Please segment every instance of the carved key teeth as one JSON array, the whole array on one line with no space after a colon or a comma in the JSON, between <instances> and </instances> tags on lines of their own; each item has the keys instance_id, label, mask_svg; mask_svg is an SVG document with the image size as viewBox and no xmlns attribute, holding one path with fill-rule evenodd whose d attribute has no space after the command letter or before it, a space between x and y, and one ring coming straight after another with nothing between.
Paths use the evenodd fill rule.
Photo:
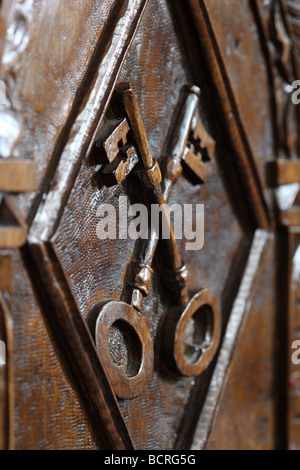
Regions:
<instances>
[{"instance_id":1,"label":"carved key teeth","mask_svg":"<svg viewBox=\"0 0 300 470\"><path fill-rule=\"evenodd\" d=\"M183 160L188 167L200 183L205 183L207 180L207 162L211 161L214 157L216 143L196 118L194 119L187 146L184 153Z\"/></svg>"},{"instance_id":2,"label":"carved key teeth","mask_svg":"<svg viewBox=\"0 0 300 470\"><path fill-rule=\"evenodd\" d=\"M139 158L133 146L129 146L123 149L122 150L112 163L103 166L100 171L100 177L102 181L105 185L109 186L122 183L126 179L133 169L138 162Z\"/></svg>"},{"instance_id":3,"label":"carved key teeth","mask_svg":"<svg viewBox=\"0 0 300 470\"><path fill-rule=\"evenodd\" d=\"M121 119L116 119L110 120L104 125L98 138L95 144L98 149L102 152L111 164L116 159L120 152L121 148L126 146L127 142L127 136L130 130L128 122L126 118Z\"/></svg>"},{"instance_id":4,"label":"carved key teeth","mask_svg":"<svg viewBox=\"0 0 300 470\"><path fill-rule=\"evenodd\" d=\"M126 118L121 119L115 119L107 122L102 129L95 144L96 148L100 151L100 158L104 157L107 163L104 163L101 167L98 174L99 178L103 184L110 186L122 183L130 173L138 162L139 158L134 147L127 142L127 136L130 130L128 122Z\"/></svg>"}]
</instances>

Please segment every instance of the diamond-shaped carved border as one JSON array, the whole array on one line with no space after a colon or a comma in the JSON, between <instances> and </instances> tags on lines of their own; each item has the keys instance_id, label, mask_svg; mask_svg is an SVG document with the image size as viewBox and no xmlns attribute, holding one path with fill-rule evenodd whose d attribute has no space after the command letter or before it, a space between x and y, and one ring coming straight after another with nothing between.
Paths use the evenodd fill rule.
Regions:
<instances>
[{"instance_id":1,"label":"diamond-shaped carved border","mask_svg":"<svg viewBox=\"0 0 300 470\"><path fill-rule=\"evenodd\" d=\"M28 262L28 268L35 280L37 294L41 301L54 337L77 386L98 440L103 448L121 450L134 448L116 399L105 374L103 366L95 348L94 343L84 320L81 315L52 243L58 225L84 156L88 154L92 146L106 108L123 62L134 36L147 4L147 0L127 0L117 10L114 19L114 28L107 28L107 34L102 43L109 45L101 61L92 89L88 90L86 103L80 114L74 121L68 142L63 150L55 171L57 183L54 188L49 188L32 221L24 257ZM30 266L32 259L34 263L34 271Z\"/></svg>"},{"instance_id":2,"label":"diamond-shaped carved border","mask_svg":"<svg viewBox=\"0 0 300 470\"><path fill-rule=\"evenodd\" d=\"M54 337L57 341L66 363L72 373L98 438L104 448L117 449L132 449L133 445L116 399L108 381L91 336L77 305L53 244L54 237L70 193L84 157L89 154L123 62L136 30L147 2L139 0L126 1L120 10L116 28L110 34L115 38L99 66L97 78L87 100L85 108L74 122L68 142L63 150L55 172L56 185L45 194L32 221L27 244L28 265L34 260L34 271L30 269L37 286L37 293L41 300ZM269 217L267 207L264 200L253 157L241 123L228 78L223 76L224 70L217 66L219 59L212 33L207 26L203 2L189 0L188 6L192 11L198 30L204 28L203 34L198 37L199 45L204 51L212 76L218 76L217 86L225 117L229 115L229 108L233 117L227 124L227 130L231 140L238 171L245 185L254 226L269 228ZM199 425L204 433L209 428L213 414L205 422L200 418ZM228 346L225 342L221 348L220 357ZM241 309L239 322L243 320L245 311ZM231 335L231 348L234 348L235 340ZM264 239L263 235L258 235L254 240L254 249L257 237ZM198 438L196 434L193 447ZM220 381L225 380L225 373Z\"/></svg>"}]
</instances>

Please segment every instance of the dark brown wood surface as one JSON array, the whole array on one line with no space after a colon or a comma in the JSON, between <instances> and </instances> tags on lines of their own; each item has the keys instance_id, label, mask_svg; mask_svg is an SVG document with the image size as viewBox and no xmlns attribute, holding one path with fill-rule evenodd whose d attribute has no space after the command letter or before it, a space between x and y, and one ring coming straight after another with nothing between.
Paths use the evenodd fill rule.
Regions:
<instances>
[{"instance_id":1,"label":"dark brown wood surface","mask_svg":"<svg viewBox=\"0 0 300 470\"><path fill-rule=\"evenodd\" d=\"M299 145L299 108L291 102L292 84L299 76L299 38L297 29L300 7L289 0L254 1L185 0L68 0L0 1L0 31L1 79L6 85L6 103L0 105L0 340L6 344L6 365L0 365L0 447L22 449L267 449L300 448L298 380L299 366L291 362L291 345L299 336ZM204 204L205 213L203 249L186 250L186 239L167 241L136 241L129 238L100 240L97 234L100 204L112 204L119 215L121 197L127 197L127 211L137 203ZM191 359L201 348L195 339L198 327L210 337L210 354ZM187 90L193 93L200 87L199 102L184 106Z\"/></svg>"}]
</instances>

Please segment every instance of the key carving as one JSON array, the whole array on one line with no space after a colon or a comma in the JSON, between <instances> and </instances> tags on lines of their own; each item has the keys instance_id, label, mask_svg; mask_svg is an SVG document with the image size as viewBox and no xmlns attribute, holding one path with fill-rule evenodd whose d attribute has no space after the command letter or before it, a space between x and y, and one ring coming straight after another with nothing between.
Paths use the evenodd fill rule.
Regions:
<instances>
[{"instance_id":1,"label":"key carving","mask_svg":"<svg viewBox=\"0 0 300 470\"><path fill-rule=\"evenodd\" d=\"M207 183L207 162L213 161L215 150L215 142L196 118L194 118L189 138L188 144L186 148L184 153L183 160L185 163L194 174L197 179L200 183Z\"/></svg>"},{"instance_id":2,"label":"key carving","mask_svg":"<svg viewBox=\"0 0 300 470\"><path fill-rule=\"evenodd\" d=\"M160 238L156 232L151 231L147 240L138 240L137 258L133 260L130 278L126 281L121 301L108 301L95 307L90 314L89 323L97 347L106 360L107 371L116 394L120 398L132 398L142 393L147 386L152 375L154 358L153 347L147 327L141 313L144 298L148 295L153 272L152 265L158 243L162 245L163 259L167 276L166 288L173 292L174 307L167 316L164 327L166 328L165 342L166 354L179 373L188 376L198 375L204 371L214 356L219 345L221 318L217 300L213 294L206 289L202 289L190 299L187 288L188 270L180 255L166 203L168 202L173 186L182 174L182 161L192 170L200 182L206 181L206 163L213 158L215 143L195 117L200 91L197 87L193 87L187 92L179 114L176 118L171 135L165 149L165 155L161 159L162 172L158 162L152 158L139 108L130 84L121 84L116 91L127 117L114 124L114 129L109 133L107 127L102 133L102 138L97 144L104 152L109 162L105 168L110 170L115 161L129 144L127 138L130 130L132 131L136 152L139 162L136 168L132 168L135 176L140 180L148 198L148 204L158 204L162 209L163 223L169 228L170 239ZM138 370L132 377L109 360L108 341L108 328L117 322L123 322L133 329L141 345L141 356ZM205 338L201 343L186 345L185 332L187 324L197 314L206 331ZM194 350L194 355L187 354L186 350Z\"/></svg>"},{"instance_id":3,"label":"key carving","mask_svg":"<svg viewBox=\"0 0 300 470\"><path fill-rule=\"evenodd\" d=\"M107 123L98 139L95 146L100 150L100 154L107 158L107 163L103 164L99 172L99 175L102 182L108 186L122 183L134 168L138 161L138 156L134 147L127 142L127 136L130 130L128 122L126 118L119 120L112 120Z\"/></svg>"}]
</instances>

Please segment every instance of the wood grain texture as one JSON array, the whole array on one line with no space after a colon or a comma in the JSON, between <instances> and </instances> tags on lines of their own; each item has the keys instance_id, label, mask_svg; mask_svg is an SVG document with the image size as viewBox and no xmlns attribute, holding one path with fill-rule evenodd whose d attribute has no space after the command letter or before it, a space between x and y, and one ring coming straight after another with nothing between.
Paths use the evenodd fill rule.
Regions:
<instances>
[{"instance_id":1,"label":"wood grain texture","mask_svg":"<svg viewBox=\"0 0 300 470\"><path fill-rule=\"evenodd\" d=\"M30 30L30 40L26 49L17 58L17 70L14 70L14 84L10 92L10 97L13 107L22 108L24 131L23 135L15 150L14 156L19 158L36 157L38 162L37 184L42 186L48 181L47 174L49 164L51 169L57 162L57 157L52 158L56 146L70 130L70 124L80 111L82 97L91 83L100 57L108 49L114 22L119 12L124 13L123 7L127 4L129 13L135 2L120 2L113 7L114 1L100 1L95 2L82 0L78 1L75 10L71 1L53 2L50 10L46 1L33 2L28 0L20 6L25 22L21 22ZM32 209L34 214L40 193L21 197L19 202L22 208L26 208L27 213ZM44 39L40 42L40 31L45 31Z\"/></svg>"},{"instance_id":2,"label":"wood grain texture","mask_svg":"<svg viewBox=\"0 0 300 470\"><path fill-rule=\"evenodd\" d=\"M0 159L0 190L6 192L23 192L32 191L36 189L36 166L34 162L28 160L14 159Z\"/></svg>"},{"instance_id":3,"label":"wood grain texture","mask_svg":"<svg viewBox=\"0 0 300 470\"><path fill-rule=\"evenodd\" d=\"M1 407L0 430L0 448L3 450L14 450L14 444L14 379L13 356L13 318L7 301L9 298L3 289L0 293L0 324L1 331L0 336L5 345L4 359L5 364L0 365L1 373Z\"/></svg>"},{"instance_id":4,"label":"wood grain texture","mask_svg":"<svg viewBox=\"0 0 300 470\"><path fill-rule=\"evenodd\" d=\"M270 186L275 186L287 185L297 183L299 183L300 177L300 161L296 160L292 161L280 159L269 163L267 167L268 174L268 179Z\"/></svg>"},{"instance_id":5,"label":"wood grain texture","mask_svg":"<svg viewBox=\"0 0 300 470\"><path fill-rule=\"evenodd\" d=\"M106 99L111 95L111 87L116 79L116 75L133 36L143 11L145 2L124 2L120 9L115 10L113 27L103 41L107 48L102 51L101 62L92 88L86 92L87 98L85 105L73 125L72 137L65 147L56 172L56 185L47 195L45 202L41 205L31 228L29 239L32 253L38 266L43 267L44 280L48 277L47 288L56 283L51 266L53 256L48 257L43 242L51 238L64 208L64 204L71 188L72 182L76 176L76 171L87 150L93 143L92 135L97 133L98 120L106 105ZM97 355L86 326L80 319L76 307L70 309L65 302L69 296L69 301L73 303L72 294L68 294L66 299L63 288L55 297L56 301L61 303L62 314L55 319L61 318L64 330L69 325L70 340L66 349L65 344L61 341L64 353L74 369L76 382L81 389L82 395L87 397L85 402L99 439L104 447L123 448L131 448L131 443L121 417L117 406ZM87 349L82 355L78 355L76 343L78 336L87 339L82 339ZM80 375L82 368L86 373L86 384L80 380ZM77 159L73 154L77 146ZM107 428L107 433L102 432L103 426ZM85 365L81 364L82 360L87 361ZM66 162L69 162L66 173ZM69 177L69 185L65 184ZM49 322L54 325L50 317ZM119 418L119 425L115 423Z\"/></svg>"},{"instance_id":6,"label":"wood grain texture","mask_svg":"<svg viewBox=\"0 0 300 470\"><path fill-rule=\"evenodd\" d=\"M2 200L0 204L1 215L0 218L0 248L18 248L22 247L25 243L27 238L28 228L24 220L23 215L19 209L13 196L6 195Z\"/></svg>"},{"instance_id":7,"label":"wood grain texture","mask_svg":"<svg viewBox=\"0 0 300 470\"><path fill-rule=\"evenodd\" d=\"M94 142L105 109L113 87L116 82L121 65L132 40L146 4L145 0L124 1L113 11L112 24L106 28L90 60L89 67L86 73L84 87L81 91L82 95L76 94L77 101L71 104L75 109L70 114L70 118L63 131L65 139L70 136L67 142L65 140L62 147L63 135L59 138L52 160L52 171L55 162L59 157L59 162L54 177L55 185L51 185L51 179L54 175L47 174L47 198L40 204L31 228L32 240L40 236L39 230L45 236L43 225L44 214L47 214L48 238L52 236L58 223L72 186L79 170L82 159L89 154Z\"/></svg>"},{"instance_id":8,"label":"wood grain texture","mask_svg":"<svg viewBox=\"0 0 300 470\"><path fill-rule=\"evenodd\" d=\"M223 391L227 380L228 368L230 367L232 354L236 351L236 343L240 329L243 324L248 313L248 309L251 296L253 292L255 279L258 274L263 255L268 241L268 232L257 231L254 237L249 254L247 263L236 298L235 298L232 310L228 321L227 328L220 351L215 370L211 380L200 419L195 430L192 446L195 449L201 449L205 447L208 435L210 431L218 405L220 399L220 395Z\"/></svg>"},{"instance_id":9,"label":"wood grain texture","mask_svg":"<svg viewBox=\"0 0 300 470\"><path fill-rule=\"evenodd\" d=\"M251 253L249 259L249 272L245 273L245 287L242 283L241 289L242 299L238 296L236 302L237 309L244 310L245 315L242 320L240 334L234 335L234 329L228 329L228 333L235 336L236 342L234 352L224 347L221 353L220 362L224 359L222 353L231 356L225 383L223 382L215 417L207 439L206 449L250 450L259 449L272 450L275 446L275 415L274 380L275 374L273 366L275 355L275 347L274 336L276 303L275 286L276 280L272 266L274 254L274 243L271 241L267 242L265 233L264 261L260 263L259 249ZM256 263L259 272L253 272L255 283L247 296L247 284L250 280L251 262ZM216 382L212 381L212 391Z\"/></svg>"},{"instance_id":10,"label":"wood grain texture","mask_svg":"<svg viewBox=\"0 0 300 470\"><path fill-rule=\"evenodd\" d=\"M64 367L48 328L44 320L43 314L34 294L32 285L20 255L16 252L13 256L14 284L15 295L12 300L11 309L14 321L14 348L13 352L15 403L15 417L14 432L16 449L42 450L71 449L97 449L99 446L81 405L77 390L70 380L69 375Z\"/></svg>"},{"instance_id":11,"label":"wood grain texture","mask_svg":"<svg viewBox=\"0 0 300 470\"><path fill-rule=\"evenodd\" d=\"M139 200L139 196L130 179L117 187L101 187L95 190L92 183L94 169L83 164L72 190L54 241L59 258L68 279L82 315L86 318L94 304L110 299L117 300L121 298L126 273L134 248L134 240L111 240L101 241L97 239L96 229L98 221L96 214L100 203L111 203L118 209L120 196L129 196L128 207ZM156 2L148 6L122 70L120 80L130 81L136 93L147 135L151 154L157 158L162 155L182 86L193 82L176 36L168 9L164 3ZM172 303L159 278L159 257L154 260L154 276L149 295L145 300L142 313L154 343L154 374L144 394L132 400L120 400L119 404L135 447L139 449L169 449L174 447L181 421L189 404L190 393L194 384L194 378L181 378L168 372L161 354L161 323ZM180 250L186 262L192 268L188 289L191 294L198 292L200 287L205 286L215 291L222 305L225 297L230 268L227 263L228 255L234 264L243 235L239 223L232 212L224 186L215 162L209 163L208 182L205 186L194 184L184 171L176 185L171 198L171 203L205 202L208 219L205 250L193 253L185 251L185 240L178 241ZM126 344L112 336L110 345L115 357L119 357L122 351L126 355ZM167 79L160 80L166 72L165 56L170 57ZM211 127L207 126L211 135L218 140ZM222 246L221 252L214 249L217 245ZM214 269L221 263L224 269ZM81 260L75 269L76 258ZM200 117L206 123L204 112ZM156 34L158 24L160 35Z\"/></svg>"},{"instance_id":12,"label":"wood grain texture","mask_svg":"<svg viewBox=\"0 0 300 470\"><path fill-rule=\"evenodd\" d=\"M32 244L30 252L35 264L35 268L39 273L45 284L40 284L39 295L49 322L50 327L54 330L58 345L61 350L70 371L76 384L80 391L83 402L88 412L90 421L99 442L105 449L114 448L119 450L132 448L131 442L126 427L122 421L119 410L99 357L94 346L86 324L82 319L69 287L52 246L49 243L41 246ZM39 280L34 277L33 281L38 285Z\"/></svg>"},{"instance_id":13,"label":"wood grain texture","mask_svg":"<svg viewBox=\"0 0 300 470\"><path fill-rule=\"evenodd\" d=\"M241 449L285 448L290 435L290 447L298 447L298 396L286 386L289 367L285 359L288 341L286 316L298 332L297 276L289 269L286 242L299 229L299 185L295 131L297 112L282 116L283 89L295 71L298 63L297 14L291 1L249 2L206 0L75 0L52 0L50 8L47 0L0 2L0 54L2 58L1 77L6 85L6 104L0 108L0 190L14 193L1 196L0 239L0 258L0 300L5 293L1 311L10 311L14 320L13 348L9 347L9 360L14 368L14 427L4 405L10 385L5 368L0 375L0 446L7 447L12 427L17 449ZM187 239L150 241L144 244L125 236L126 224L133 221L135 204L163 204L164 200L181 208L186 204L205 206L204 243L202 250L187 250ZM115 209L121 238L99 239L100 205L111 204ZM187 115L179 112L180 96L193 85L201 88L201 95ZM214 333L213 312L218 318L216 336L223 337L214 360L202 353ZM133 102L130 90L121 104L116 96L122 82L129 82L137 100ZM274 188L269 189L265 166L270 160L275 167ZM285 135L292 151L282 145L281 130L289 130ZM292 166L288 168L277 158L291 158ZM119 165L122 151L128 159L128 166ZM161 187L157 160L161 166L164 180ZM1 124L11 122L8 133ZM174 125L174 115L182 118Z\"/></svg>"},{"instance_id":14,"label":"wood grain texture","mask_svg":"<svg viewBox=\"0 0 300 470\"><path fill-rule=\"evenodd\" d=\"M199 44L202 48L206 61L209 72L210 71L218 97L223 109L224 123L227 127L227 131L230 136L233 147L237 158L236 162L243 180L243 185L247 187L248 200L256 225L263 228L267 228L270 223L265 198L262 192L262 186L257 167L255 163L255 154L253 154L241 115L240 110L240 102L235 95L234 88L232 87L226 61L224 57L224 52L219 44L223 45L227 43L219 37L220 32L217 28L218 24L218 18L224 18L225 8L220 15L213 11L213 6L220 8L220 3L215 2L215 5L205 1L191 0L189 6L193 14L198 37ZM232 18L232 9L229 16ZM234 7L231 2L230 9ZM245 83L242 79L239 83Z\"/></svg>"},{"instance_id":15,"label":"wood grain texture","mask_svg":"<svg viewBox=\"0 0 300 470\"><path fill-rule=\"evenodd\" d=\"M288 317L288 348L292 347L288 352L287 362L288 366L288 411L287 415L288 437L288 448L291 450L299 450L300 446L300 398L300 379L298 359L299 357L294 347L294 342L299 340L300 334L300 316L299 312L300 286L300 277L299 273L300 259L300 243L299 229L294 229L289 233L288 238L289 266L288 265L289 275ZM296 343L298 351L300 343Z\"/></svg>"},{"instance_id":16,"label":"wood grain texture","mask_svg":"<svg viewBox=\"0 0 300 470\"><path fill-rule=\"evenodd\" d=\"M57 144L57 134L66 132L66 128L74 121L76 111L82 115L75 121L80 128L83 119L81 105L83 96L78 91L80 83L84 83L84 93L86 93L88 82L91 88L86 95L90 94L95 68L95 63L102 59L102 68L97 82L101 82L100 97L101 106L105 107L105 101L104 96L110 96L110 82L106 83L103 79L103 72L109 80L116 80L115 72L124 59L124 55L132 37L145 3L144 2L123 2L114 8L111 25L107 26L105 34L101 36L101 51L99 52L100 35L105 19L110 13L110 4L94 5L87 5L87 2L82 2L74 12L71 23L67 13L68 9L67 1L64 5L57 3L51 11L52 23L49 16L45 17L48 12L45 4L26 4L26 18L28 22L35 17L42 22L46 20L48 24L48 52L54 56L59 50L55 60L63 60L64 63L60 65L52 63L54 75L47 69L47 79L52 82L53 97L47 103L37 95L31 96L37 101L18 96L18 85L21 81L21 95L27 79L31 86L36 87L36 78L41 76L43 70L39 61L33 68L27 62L26 66L27 74L26 79L18 77L14 87L13 99L16 104L22 101L26 102L25 111L36 113L42 114L46 118L48 112L55 112L53 116L62 118L61 123L56 122L53 144ZM61 88L63 78L61 74L56 84L59 90L53 86L53 80L57 74L56 69L64 70L67 75L71 73L72 67L68 67L66 60L69 53L70 56L74 51L83 57L82 74L77 73L80 69L78 61L71 59L69 64L75 64L77 85L70 77L67 81L69 89ZM93 94L87 106L91 112L91 106L99 114L96 98L97 83L93 88ZM63 103L65 114L65 118L55 106L55 102L58 106L63 102L59 97L62 91L64 98ZM32 49L28 52L32 64L37 57L39 57L40 51L35 56ZM88 42L82 30L83 23L89 36ZM23 140L21 149L30 152L29 148ZM41 187L45 186L49 180L49 174L44 177L44 182ZM100 433L99 441L107 438L105 433ZM102 23L97 20L102 7ZM94 116L91 120L94 127L98 124ZM51 162L52 170L55 166L55 155ZM118 22L119 15L119 30L113 28ZM38 193L34 204L36 205L40 197ZM94 42L91 36L91 32L94 27ZM59 30L58 34L53 34L53 28ZM119 61L115 59L116 55L119 49ZM38 179L40 184L42 173L39 172ZM84 18L80 12L80 7L84 13ZM85 140L85 144L90 144L90 140ZM68 125L63 122L67 118ZM38 168L43 171L42 164ZM54 217L58 216L54 209ZM80 43L75 47L76 40ZM88 123L84 122L85 130ZM77 17L77 30L76 25L75 16ZM29 135L25 133L24 140ZM90 57L86 54L89 49ZM38 42L38 35L34 38ZM43 110L39 107L43 103ZM16 156L20 155L16 149ZM53 151L47 153L52 156ZM47 152L45 144L43 149ZM47 126L50 121L45 121ZM38 132L35 125L34 131ZM88 25L88 17L91 21ZM77 100L80 95L81 101ZM26 131L30 130L27 125ZM73 130L74 135L78 132ZM31 124L35 123L33 118ZM31 144L34 139L30 139ZM37 75L37 66L39 67Z\"/></svg>"}]
</instances>

